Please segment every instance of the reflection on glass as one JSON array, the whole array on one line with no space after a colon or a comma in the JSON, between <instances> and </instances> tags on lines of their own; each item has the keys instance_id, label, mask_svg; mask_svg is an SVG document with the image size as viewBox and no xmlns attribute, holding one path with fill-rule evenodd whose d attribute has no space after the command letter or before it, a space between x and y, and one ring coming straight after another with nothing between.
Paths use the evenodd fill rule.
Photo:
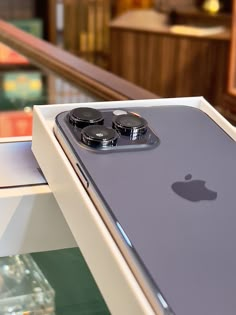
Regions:
<instances>
[{"instance_id":1,"label":"reflection on glass","mask_svg":"<svg viewBox=\"0 0 236 315\"><path fill-rule=\"evenodd\" d=\"M58 104L75 103L86 102L101 101L101 99L90 93L83 88L78 86L74 86L68 82L57 76L48 73L47 78L48 83L47 85L48 103Z\"/></svg>"},{"instance_id":2,"label":"reflection on glass","mask_svg":"<svg viewBox=\"0 0 236 315\"><path fill-rule=\"evenodd\" d=\"M116 223L118 228L120 231L124 239L129 246L132 247L132 244L126 233L124 231L119 222L117 221Z\"/></svg>"}]
</instances>

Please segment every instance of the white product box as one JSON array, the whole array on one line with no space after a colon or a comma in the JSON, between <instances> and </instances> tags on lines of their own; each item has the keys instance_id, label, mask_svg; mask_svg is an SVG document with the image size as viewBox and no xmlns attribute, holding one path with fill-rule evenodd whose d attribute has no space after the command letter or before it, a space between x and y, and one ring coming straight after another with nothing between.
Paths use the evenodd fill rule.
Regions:
<instances>
[{"instance_id":1,"label":"white product box","mask_svg":"<svg viewBox=\"0 0 236 315\"><path fill-rule=\"evenodd\" d=\"M75 247L76 243L56 201L44 178L37 170L38 165L31 151L31 137L23 138L3 138L0 142L0 170L1 174L0 183L0 257L18 254L35 252Z\"/></svg>"},{"instance_id":2,"label":"white product box","mask_svg":"<svg viewBox=\"0 0 236 315\"><path fill-rule=\"evenodd\" d=\"M200 109L207 113L212 119L234 139L236 140L236 132L234 127L228 122L208 103L201 97L195 97L191 98L180 98L149 100L114 102L100 102L94 103L39 106L35 106L34 111L33 136L32 149L39 164L60 207L78 245L103 295L112 314L154 314L153 310L127 264L109 232L77 176L54 135L53 130L54 122L56 115L63 111L70 110L76 107L87 106L99 109L104 108L128 108L141 106L178 105L185 105L195 107Z\"/></svg>"}]
</instances>

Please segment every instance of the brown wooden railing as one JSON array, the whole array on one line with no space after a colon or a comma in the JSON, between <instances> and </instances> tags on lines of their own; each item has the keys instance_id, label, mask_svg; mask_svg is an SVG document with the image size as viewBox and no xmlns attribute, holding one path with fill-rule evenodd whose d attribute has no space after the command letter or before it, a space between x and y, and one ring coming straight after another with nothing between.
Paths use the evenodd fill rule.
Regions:
<instances>
[{"instance_id":1,"label":"brown wooden railing","mask_svg":"<svg viewBox=\"0 0 236 315\"><path fill-rule=\"evenodd\" d=\"M4 21L0 20L0 41L6 44L31 60L34 64L38 64L42 68L50 70L71 82L83 87L106 100L144 99L157 98L157 95L154 94L102 69L87 62L45 41L35 37L19 29Z\"/></svg>"}]
</instances>

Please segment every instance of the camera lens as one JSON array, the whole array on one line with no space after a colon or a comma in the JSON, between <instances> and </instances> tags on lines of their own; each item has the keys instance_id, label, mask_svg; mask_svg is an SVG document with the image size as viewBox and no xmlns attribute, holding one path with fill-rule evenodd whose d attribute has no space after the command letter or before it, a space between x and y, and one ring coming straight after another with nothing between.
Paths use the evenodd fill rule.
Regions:
<instances>
[{"instance_id":1,"label":"camera lens","mask_svg":"<svg viewBox=\"0 0 236 315\"><path fill-rule=\"evenodd\" d=\"M100 111L97 110L92 108L82 107L80 108L76 108L70 111L69 116L69 121L74 125L75 125L80 128L83 128L89 125L100 124L100 125L103 124L104 119Z\"/></svg>"},{"instance_id":2,"label":"camera lens","mask_svg":"<svg viewBox=\"0 0 236 315\"><path fill-rule=\"evenodd\" d=\"M143 118L134 114L130 113L127 114L121 115L120 115L114 118L113 123L113 128L115 128L120 134L128 136L132 139L135 139L142 135L146 133L148 124L146 120Z\"/></svg>"},{"instance_id":3,"label":"camera lens","mask_svg":"<svg viewBox=\"0 0 236 315\"><path fill-rule=\"evenodd\" d=\"M91 125L93 126L88 126L81 130L81 138L82 142L89 146L94 147L105 147L117 145L116 144L118 138L118 134L114 129L108 128L104 126L98 125Z\"/></svg>"}]
</instances>

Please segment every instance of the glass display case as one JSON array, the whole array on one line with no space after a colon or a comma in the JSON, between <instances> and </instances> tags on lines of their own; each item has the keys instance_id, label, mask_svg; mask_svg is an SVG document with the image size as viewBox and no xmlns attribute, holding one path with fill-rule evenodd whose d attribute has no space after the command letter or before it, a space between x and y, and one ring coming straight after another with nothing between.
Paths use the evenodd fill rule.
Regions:
<instances>
[{"instance_id":1,"label":"glass display case","mask_svg":"<svg viewBox=\"0 0 236 315\"><path fill-rule=\"evenodd\" d=\"M0 315L6 315L15 314L22 315L27 314L50 315L54 315L55 307L55 293L43 274L33 259L30 255L18 255L10 257L0 257Z\"/></svg>"},{"instance_id":2,"label":"glass display case","mask_svg":"<svg viewBox=\"0 0 236 315\"><path fill-rule=\"evenodd\" d=\"M0 41L24 56L29 61L25 64L13 63L0 65L0 141L8 141L9 137L19 137L31 136L32 128L32 105L41 104L71 103L106 100L141 99L157 97L155 95L92 65L89 64L50 44L25 33L0 20ZM75 247L65 249L31 253L9 257L0 257L0 315L51 314L65 315L84 314L109 314L108 308L79 249ZM2 236L0 232L0 241Z\"/></svg>"}]
</instances>

